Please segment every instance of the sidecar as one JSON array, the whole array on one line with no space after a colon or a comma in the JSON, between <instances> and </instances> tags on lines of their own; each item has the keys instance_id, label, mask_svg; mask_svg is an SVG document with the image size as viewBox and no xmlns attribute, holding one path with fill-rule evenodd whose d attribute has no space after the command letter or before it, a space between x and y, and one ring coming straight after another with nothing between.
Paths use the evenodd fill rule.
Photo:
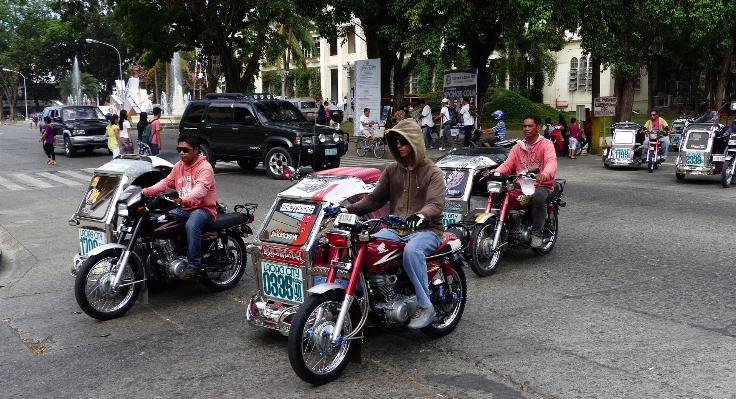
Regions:
<instances>
[{"instance_id":1,"label":"sidecar","mask_svg":"<svg viewBox=\"0 0 736 399\"><path fill-rule=\"evenodd\" d=\"M490 168L494 168L506 160L511 148L517 141L509 141L506 145L495 147L462 148L448 153L437 160L436 165L443 171L446 187L446 196L442 222L445 229L450 224L467 222L474 223L475 217L485 211L488 194L486 190L486 184L477 184L482 178L482 172Z\"/></svg>"},{"instance_id":2,"label":"sidecar","mask_svg":"<svg viewBox=\"0 0 736 399\"><path fill-rule=\"evenodd\" d=\"M79 252L74 256L71 274L75 277L78 270L90 251L101 245L115 242L117 238L116 229L117 221L115 204L118 198L125 188L131 184L148 187L158 182L169 174L174 165L167 161L156 156L125 155L117 158L95 169L92 179L78 208L69 220L69 225L78 227L79 241Z\"/></svg>"},{"instance_id":3,"label":"sidecar","mask_svg":"<svg viewBox=\"0 0 736 399\"><path fill-rule=\"evenodd\" d=\"M726 126L721 124L701 123L689 124L685 129L682 141L680 145L680 152L676 160L675 167L676 176L678 180L683 180L686 175L721 175L722 167L727 158L726 151L726 143L722 140L715 140L726 130ZM730 154L728 158L730 161Z\"/></svg>"},{"instance_id":4,"label":"sidecar","mask_svg":"<svg viewBox=\"0 0 736 399\"><path fill-rule=\"evenodd\" d=\"M669 151L679 151L679 146L682 140L682 135L686 126L693 122L696 119L692 118L678 118L673 121L672 126L672 130L669 135Z\"/></svg>"},{"instance_id":5,"label":"sidecar","mask_svg":"<svg viewBox=\"0 0 736 399\"><path fill-rule=\"evenodd\" d=\"M378 168L342 167L310 174L278 194L252 244L246 249L251 255L258 290L250 299L246 313L246 319L251 326L269 328L288 336L292 320L299 306L306 298L311 287L323 282L329 269L327 262L329 248L321 233L331 227L332 218L325 217L322 208L339 204L354 203L371 193L382 173ZM381 209L365 216L369 218L378 218L388 213L389 208L387 204ZM349 272L341 270L337 276L344 284Z\"/></svg>"},{"instance_id":6,"label":"sidecar","mask_svg":"<svg viewBox=\"0 0 736 399\"><path fill-rule=\"evenodd\" d=\"M646 161L642 159L640 146L641 148L644 138L644 127L638 123L630 122L622 122L611 125L612 135L611 144L604 149L602 157L603 165L607 168L613 165L631 165L638 166Z\"/></svg>"}]
</instances>

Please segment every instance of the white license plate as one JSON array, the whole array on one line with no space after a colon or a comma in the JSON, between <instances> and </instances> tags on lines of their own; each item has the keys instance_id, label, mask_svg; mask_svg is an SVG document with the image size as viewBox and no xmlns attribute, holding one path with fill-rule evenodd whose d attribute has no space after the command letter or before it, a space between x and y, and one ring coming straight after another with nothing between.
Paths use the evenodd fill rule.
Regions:
<instances>
[{"instance_id":1,"label":"white license plate","mask_svg":"<svg viewBox=\"0 0 736 399\"><path fill-rule=\"evenodd\" d=\"M698 153L690 152L685 154L685 164L688 165L702 165L703 163L703 157L702 153Z\"/></svg>"},{"instance_id":2,"label":"white license plate","mask_svg":"<svg viewBox=\"0 0 736 399\"><path fill-rule=\"evenodd\" d=\"M104 136L94 136L94 141L105 141L108 139Z\"/></svg>"},{"instance_id":3,"label":"white license plate","mask_svg":"<svg viewBox=\"0 0 736 399\"><path fill-rule=\"evenodd\" d=\"M618 148L614 150L614 158L619 159L630 159L630 150L628 149L622 149Z\"/></svg>"},{"instance_id":4,"label":"white license plate","mask_svg":"<svg viewBox=\"0 0 736 399\"><path fill-rule=\"evenodd\" d=\"M106 244L103 232L98 230L93 230L80 228L79 230L80 250L80 254L85 257L90 251L99 246Z\"/></svg>"},{"instance_id":5,"label":"white license plate","mask_svg":"<svg viewBox=\"0 0 736 399\"><path fill-rule=\"evenodd\" d=\"M712 157L712 161L715 162L721 162L725 161L725 155L713 155Z\"/></svg>"},{"instance_id":6,"label":"white license plate","mask_svg":"<svg viewBox=\"0 0 736 399\"><path fill-rule=\"evenodd\" d=\"M261 278L263 291L265 295L287 301L299 303L303 302L303 292L302 271L300 268L266 261L261 261Z\"/></svg>"},{"instance_id":7,"label":"white license plate","mask_svg":"<svg viewBox=\"0 0 736 399\"><path fill-rule=\"evenodd\" d=\"M325 155L337 155L337 148L328 148L326 149L325 150Z\"/></svg>"},{"instance_id":8,"label":"white license plate","mask_svg":"<svg viewBox=\"0 0 736 399\"><path fill-rule=\"evenodd\" d=\"M451 224L456 223L458 220L459 214L453 213L443 212L443 216L441 221L445 229Z\"/></svg>"},{"instance_id":9,"label":"white license plate","mask_svg":"<svg viewBox=\"0 0 736 399\"><path fill-rule=\"evenodd\" d=\"M680 135L672 134L670 136L670 144L673 145L679 144L680 140L681 142L681 137Z\"/></svg>"}]
</instances>

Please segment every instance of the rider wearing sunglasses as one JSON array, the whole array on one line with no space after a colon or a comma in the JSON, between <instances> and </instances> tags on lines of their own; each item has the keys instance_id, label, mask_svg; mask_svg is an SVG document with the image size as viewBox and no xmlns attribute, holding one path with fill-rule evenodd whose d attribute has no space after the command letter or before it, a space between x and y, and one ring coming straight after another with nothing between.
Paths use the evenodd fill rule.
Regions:
<instances>
[{"instance_id":1,"label":"rider wearing sunglasses","mask_svg":"<svg viewBox=\"0 0 736 399\"><path fill-rule=\"evenodd\" d=\"M441 220L445 202L445 183L442 171L427 157L421 127L412 119L404 119L385 133L387 144L396 161L386 167L372 193L358 202L347 206L347 212L362 215L378 210L388 202L390 206L390 213L405 218L408 229L383 229L374 235L382 239L406 242L403 258L404 269L416 289L418 307L409 324L409 329L419 329L429 325L436 313L429 299L426 256L438 247L443 230Z\"/></svg>"},{"instance_id":2,"label":"rider wearing sunglasses","mask_svg":"<svg viewBox=\"0 0 736 399\"><path fill-rule=\"evenodd\" d=\"M651 131L655 130L669 132L670 128L664 118L658 116L658 111L652 110L649 114L650 118L645 122L644 126L647 131ZM666 160L668 153L669 142L665 135L659 138L662 149L662 155L661 159L663 162ZM649 138L647 136L644 140L642 147L644 154L642 155L646 155L647 147L649 142Z\"/></svg>"},{"instance_id":3,"label":"rider wearing sunglasses","mask_svg":"<svg viewBox=\"0 0 736 399\"><path fill-rule=\"evenodd\" d=\"M153 196L163 192L171 187L179 193L179 198L175 199L174 204L178 207L169 212L175 214L187 220L185 227L188 247L187 265L180 275L180 279L190 279L200 273L202 260L201 247L201 230L216 219L216 199L215 194L216 188L213 168L204 156L199 153L200 143L198 138L190 133L180 136L176 147L180 160L176 163L168 176L153 186L143 189L143 194L147 196Z\"/></svg>"}]
</instances>

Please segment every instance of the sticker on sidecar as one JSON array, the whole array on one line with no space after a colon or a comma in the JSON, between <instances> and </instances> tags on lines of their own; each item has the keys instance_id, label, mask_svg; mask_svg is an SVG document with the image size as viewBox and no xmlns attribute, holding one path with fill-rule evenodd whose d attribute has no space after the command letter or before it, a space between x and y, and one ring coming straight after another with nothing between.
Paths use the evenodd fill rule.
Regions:
<instances>
[{"instance_id":1,"label":"sticker on sidecar","mask_svg":"<svg viewBox=\"0 0 736 399\"><path fill-rule=\"evenodd\" d=\"M441 220L442 223L444 228L446 229L449 225L457 222L460 215L455 213L453 213L443 212L443 216Z\"/></svg>"},{"instance_id":2,"label":"sticker on sidecar","mask_svg":"<svg viewBox=\"0 0 736 399\"><path fill-rule=\"evenodd\" d=\"M261 261L261 277L264 295L287 301L299 303L303 302L302 277L302 271L300 268L266 261Z\"/></svg>"}]
</instances>

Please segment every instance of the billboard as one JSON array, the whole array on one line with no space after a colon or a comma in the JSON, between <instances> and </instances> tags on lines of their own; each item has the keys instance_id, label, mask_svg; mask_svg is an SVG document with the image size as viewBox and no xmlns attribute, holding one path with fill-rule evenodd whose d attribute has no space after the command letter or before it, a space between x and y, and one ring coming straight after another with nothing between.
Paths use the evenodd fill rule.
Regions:
<instances>
[{"instance_id":1,"label":"billboard","mask_svg":"<svg viewBox=\"0 0 736 399\"><path fill-rule=\"evenodd\" d=\"M462 101L462 97L469 97L471 104L475 104L477 100L477 67L472 69L452 70L446 70L444 73L443 97L450 100L450 105L459 110ZM458 122L458 126L462 129L462 123Z\"/></svg>"},{"instance_id":2,"label":"billboard","mask_svg":"<svg viewBox=\"0 0 736 399\"><path fill-rule=\"evenodd\" d=\"M363 108L371 108L370 119L378 122L381 115L381 93L380 84L381 72L380 59L356 60L354 70L354 99L355 103L354 124L354 134L360 134L360 116L363 116Z\"/></svg>"}]
</instances>

